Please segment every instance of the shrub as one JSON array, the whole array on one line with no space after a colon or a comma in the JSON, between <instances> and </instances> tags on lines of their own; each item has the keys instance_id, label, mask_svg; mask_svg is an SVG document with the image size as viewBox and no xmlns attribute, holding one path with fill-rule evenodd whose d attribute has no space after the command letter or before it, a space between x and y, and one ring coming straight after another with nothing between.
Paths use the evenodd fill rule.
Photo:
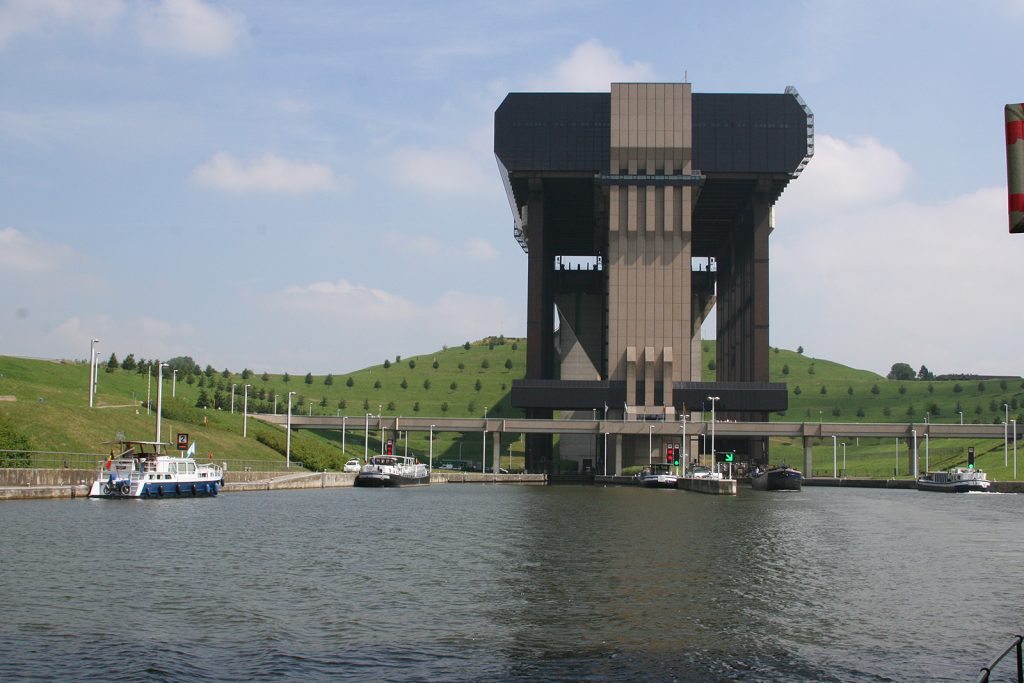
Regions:
<instances>
[{"instance_id":1,"label":"shrub","mask_svg":"<svg viewBox=\"0 0 1024 683\"><path fill-rule=\"evenodd\" d=\"M345 385L350 388L354 386L355 382L354 383L354 378L350 376L350 377L347 378Z\"/></svg>"}]
</instances>

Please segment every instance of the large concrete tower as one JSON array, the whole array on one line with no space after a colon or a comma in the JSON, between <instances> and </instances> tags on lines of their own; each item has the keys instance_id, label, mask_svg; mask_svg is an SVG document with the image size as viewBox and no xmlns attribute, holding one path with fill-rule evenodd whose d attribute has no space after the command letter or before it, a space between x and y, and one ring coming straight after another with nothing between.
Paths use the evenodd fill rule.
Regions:
<instances>
[{"instance_id":1,"label":"large concrete tower","mask_svg":"<svg viewBox=\"0 0 1024 683\"><path fill-rule=\"evenodd\" d=\"M781 95L695 95L688 83L612 83L609 93L509 94L495 114L495 151L515 219L514 233L528 255L527 379L514 383L512 401L534 417L550 417L556 409L563 419L698 420L713 395L722 415L736 419L766 420L769 412L786 408L785 386L768 384L768 235L771 230L771 207L788 182L802 170L813 150L812 115L792 88ZM717 383L703 383L700 328L717 300ZM559 457L596 467L606 455L595 439L561 437ZM647 439L615 442L615 469L647 461L653 456ZM552 439L538 435L527 439L527 468L534 472L552 468ZM759 462L766 458L766 444L759 440L722 445Z\"/></svg>"}]
</instances>

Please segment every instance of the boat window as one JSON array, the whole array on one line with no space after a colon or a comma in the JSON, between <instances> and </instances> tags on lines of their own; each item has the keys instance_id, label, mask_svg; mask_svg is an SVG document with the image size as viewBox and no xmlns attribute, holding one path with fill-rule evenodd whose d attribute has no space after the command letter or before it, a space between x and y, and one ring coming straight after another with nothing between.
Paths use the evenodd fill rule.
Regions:
<instances>
[{"instance_id":1,"label":"boat window","mask_svg":"<svg viewBox=\"0 0 1024 683\"><path fill-rule=\"evenodd\" d=\"M186 464L187 470L190 473L195 473L196 469L196 467L195 463L191 462L190 462Z\"/></svg>"}]
</instances>

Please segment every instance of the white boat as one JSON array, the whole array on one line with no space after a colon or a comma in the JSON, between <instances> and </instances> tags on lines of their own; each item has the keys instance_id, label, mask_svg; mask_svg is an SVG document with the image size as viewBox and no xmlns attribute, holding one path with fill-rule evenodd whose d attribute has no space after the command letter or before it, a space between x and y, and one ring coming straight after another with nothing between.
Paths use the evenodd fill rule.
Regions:
<instances>
[{"instance_id":1,"label":"white boat","mask_svg":"<svg viewBox=\"0 0 1024 683\"><path fill-rule=\"evenodd\" d=\"M960 493L965 492L989 492L992 483L987 480L986 474L981 470L963 467L957 467L946 471L927 473L917 479L917 490L927 491Z\"/></svg>"},{"instance_id":2,"label":"white boat","mask_svg":"<svg viewBox=\"0 0 1024 683\"><path fill-rule=\"evenodd\" d=\"M428 485L430 481L429 471L425 464L417 462L414 457L390 455L379 455L373 457L364 465L355 478L354 485L358 487L394 487Z\"/></svg>"},{"instance_id":3,"label":"white boat","mask_svg":"<svg viewBox=\"0 0 1024 683\"><path fill-rule=\"evenodd\" d=\"M724 478L721 472L713 471L707 467L698 465L693 467L689 472L687 476L690 478L699 479L715 479L719 480Z\"/></svg>"},{"instance_id":4,"label":"white boat","mask_svg":"<svg viewBox=\"0 0 1024 683\"><path fill-rule=\"evenodd\" d=\"M638 483L642 486L648 488L677 488L678 476L670 471L670 466L666 463L653 463L637 474Z\"/></svg>"},{"instance_id":5,"label":"white boat","mask_svg":"<svg viewBox=\"0 0 1024 683\"><path fill-rule=\"evenodd\" d=\"M89 496L103 498L149 498L215 496L224 482L223 468L219 465L199 462L189 456L160 455L159 450L169 445L161 442L127 441L111 442L111 455L100 467L96 479L90 487Z\"/></svg>"}]
</instances>

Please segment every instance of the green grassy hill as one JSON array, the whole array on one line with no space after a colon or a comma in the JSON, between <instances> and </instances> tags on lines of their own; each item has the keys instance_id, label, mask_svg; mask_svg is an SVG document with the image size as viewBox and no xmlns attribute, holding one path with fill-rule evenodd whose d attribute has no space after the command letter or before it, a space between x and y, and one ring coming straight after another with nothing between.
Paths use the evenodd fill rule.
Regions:
<instances>
[{"instance_id":1,"label":"green grassy hill","mask_svg":"<svg viewBox=\"0 0 1024 683\"><path fill-rule=\"evenodd\" d=\"M327 376L268 374L221 370L195 375L180 372L176 382L165 376L163 438L170 441L177 432L189 432L200 456L228 462L231 468L276 469L284 467L284 431L249 419L249 438L242 438L244 387L248 383L249 412L275 412L285 414L288 392L293 392L293 412L317 415L350 415L343 452L340 432L294 432L292 442L293 460L313 469L338 469L347 458L364 453L363 416L368 412L387 415L455 417L480 416L521 417L509 402L512 381L523 376L525 365L525 340L496 337L415 357L389 358L363 370ZM155 438L155 416L146 412L147 374L131 370L101 368L95 410L88 409L88 366L83 362L59 362L0 357L0 397L13 396L15 401L0 400L0 449L6 433L21 434L31 450L57 452L61 455L36 455L36 463L63 462L76 453L91 464L103 451L100 444L122 433L128 438L149 440ZM1004 404L1019 423L1024 402L1024 383L1019 379L956 381L898 381L784 349L771 350L771 380L789 385L789 409L771 416L773 421L876 422L960 422L998 423L1004 419ZM1002 440L998 443L945 440L928 444L932 468L950 466L963 459L969 445L982 454L978 463L998 479L1012 478L1012 470L1003 467ZM845 444L849 475L891 476L896 460L896 443L862 439ZM482 450L481 434L437 435L434 446L435 458L478 461ZM779 440L772 443L772 459L803 464L802 444ZM814 471L832 472L832 440L815 445ZM714 380L715 341L704 341L703 380ZM427 435L410 434L408 451L421 455L428 451ZM522 441L505 446L514 467L522 467ZM380 452L379 434L370 432L370 452ZM195 406L202 395L216 406L204 410ZM151 403L156 404L156 377L151 382ZM900 444L902 463L906 458L906 444ZM923 467L925 446L918 444ZM397 444L400 453L406 448L404 440ZM234 384L234 413L230 408Z\"/></svg>"}]
</instances>

